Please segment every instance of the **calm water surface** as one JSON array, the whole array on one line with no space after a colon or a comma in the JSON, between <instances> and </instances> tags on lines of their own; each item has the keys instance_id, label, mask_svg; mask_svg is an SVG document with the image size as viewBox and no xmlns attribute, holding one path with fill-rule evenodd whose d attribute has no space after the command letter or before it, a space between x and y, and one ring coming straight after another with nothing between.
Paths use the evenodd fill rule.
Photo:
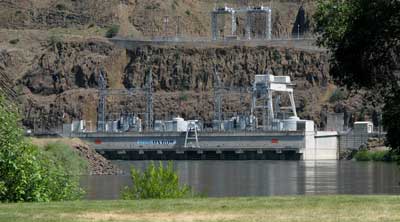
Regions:
<instances>
[{"instance_id":1,"label":"calm water surface","mask_svg":"<svg viewBox=\"0 0 400 222\"><path fill-rule=\"evenodd\" d=\"M303 194L309 195L318 194L400 194L400 170L396 164L367 162L342 161L229 161L177 161L173 163L180 176L181 182L190 185L195 191L204 193L211 197L244 196L298 195ZM82 178L82 184L87 190L87 199L118 199L122 188L131 184L129 174L117 176L88 176ZM113 162L128 173L131 165L143 169L151 162L148 161L118 161Z\"/></svg>"}]
</instances>

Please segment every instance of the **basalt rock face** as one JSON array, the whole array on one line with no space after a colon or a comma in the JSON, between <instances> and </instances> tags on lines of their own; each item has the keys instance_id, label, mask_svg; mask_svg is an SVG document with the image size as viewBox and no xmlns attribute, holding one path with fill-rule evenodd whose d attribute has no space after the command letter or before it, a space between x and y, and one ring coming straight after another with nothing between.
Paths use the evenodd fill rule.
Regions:
<instances>
[{"instance_id":1,"label":"basalt rock face","mask_svg":"<svg viewBox=\"0 0 400 222\"><path fill-rule=\"evenodd\" d=\"M20 99L23 104L24 124L31 128L37 128L37 125L49 129L54 129L60 126L64 122L69 122L75 119L79 119L96 120L97 91L92 89L98 88L98 82L100 70L102 70L109 79L109 87L120 88L118 84L114 79L123 78L117 76L122 74L127 60L125 50L115 48L112 43L105 40L95 39L86 39L84 40L77 40L43 44L43 48L30 62L31 66L16 79L16 88L22 89ZM107 73L113 73L113 75L107 75Z\"/></svg>"},{"instance_id":2,"label":"basalt rock face","mask_svg":"<svg viewBox=\"0 0 400 222\"><path fill-rule=\"evenodd\" d=\"M128 55L130 59L125 71L124 78L124 85L128 88L135 86L143 86L145 79L142 74L150 67L152 70L155 81L155 89L168 91L183 90L211 90L213 86L213 78L214 68L216 68L220 74L221 80L225 87L239 87L250 86L253 80L255 74L263 74L270 70L275 75L288 75L295 79L300 90L313 87L326 87L329 81L329 77L327 71L328 66L327 61L327 55L321 51L308 51L290 48L281 47L256 46L252 47L246 46L232 46L230 47L169 47L151 47L139 48L135 50L128 51Z\"/></svg>"},{"instance_id":3,"label":"basalt rock face","mask_svg":"<svg viewBox=\"0 0 400 222\"><path fill-rule=\"evenodd\" d=\"M106 61L110 57L116 56L119 50L114 50L113 46L109 43L105 42L91 41L86 41L58 42L48 46L48 48L43 54L38 55L31 70L26 73L22 79L22 84L28 88L34 94L46 95L58 94L72 89L83 88L96 87L98 78L99 68L105 65Z\"/></svg>"},{"instance_id":4,"label":"basalt rock face","mask_svg":"<svg viewBox=\"0 0 400 222\"><path fill-rule=\"evenodd\" d=\"M367 103L375 100L366 93L351 93L337 101L329 101L336 88L328 75L329 64L327 63L328 55L322 50L301 49L289 46L211 46L143 46L130 50L119 48L109 41L100 38L78 38L73 40L54 41L46 40L29 53L23 50L9 49L1 51L0 74L8 78L1 78L2 90L5 84L15 95L16 101L20 102L25 126L32 129L53 130L61 130L62 123L69 123L73 120L86 119L90 128L95 128L97 117L99 73L103 71L109 89L117 89L144 88L147 80L147 74L151 68L154 88L154 111L156 119L166 119L179 115L188 119L201 119L208 123L213 119L214 99L214 69L216 68L220 76L223 87L250 87L255 75L269 72L275 75L290 75L295 84L295 96L298 113L302 118L315 120L318 125L323 127L328 112L344 112L347 121L362 119L380 105ZM139 91L133 95L107 96L107 113L114 118L122 113L139 113L144 120L145 100L144 92ZM227 119L237 113L248 113L250 108L250 95L245 93L223 92L223 110ZM288 98L282 97L282 103L286 103Z\"/></svg>"},{"instance_id":5,"label":"basalt rock face","mask_svg":"<svg viewBox=\"0 0 400 222\"><path fill-rule=\"evenodd\" d=\"M250 87L255 74L262 74L268 71L275 75L290 75L296 84L295 94L299 111L301 116L314 119L319 122L321 109L318 104L323 104L325 95L331 84L328 74L327 55L322 51L310 51L286 47L256 46L217 46L213 47L163 46L147 46L139 47L135 50L127 50L118 48L108 41L96 39L65 41L46 45L41 52L32 59L30 68L25 71L15 80L17 87L22 89L20 99L23 103L24 122L27 127L53 129L73 120L86 119L94 126L97 118L97 114L99 75L101 69L104 73L108 88L115 89L144 88L147 80L147 73L152 70L154 90L154 111L157 118L167 118L180 115L186 118L200 118L207 122L211 121L213 116L213 71L217 69L224 87ZM113 96L107 97L107 112L111 114L119 114L124 112L143 113L145 109L145 98L142 92L134 95ZM236 112L249 112L250 100L249 94L235 94L227 92L224 96L224 111L230 115Z\"/></svg>"},{"instance_id":6,"label":"basalt rock face","mask_svg":"<svg viewBox=\"0 0 400 222\"><path fill-rule=\"evenodd\" d=\"M325 94L330 85L330 79L328 72L327 55L321 51L308 51L290 48L261 46L252 47L244 46L232 46L230 47L146 47L128 51L129 61L125 70L123 84L128 88L144 86L146 80L145 73L151 68L153 75L155 91L166 92L160 98L165 103L159 106L160 101L155 102L156 113L167 113L171 111L187 118L201 117L204 121L211 121L213 112L214 69L216 68L220 76L223 87L250 87L256 74L264 74L269 71L275 75L287 75L294 79L296 86L296 96L298 108L302 116L312 118L319 122L319 116L320 110L317 105L323 103ZM224 112L232 114L236 112L241 113L250 111L250 95L245 93L241 94L228 92L224 94L223 105ZM180 95L175 94L180 91Z\"/></svg>"}]
</instances>

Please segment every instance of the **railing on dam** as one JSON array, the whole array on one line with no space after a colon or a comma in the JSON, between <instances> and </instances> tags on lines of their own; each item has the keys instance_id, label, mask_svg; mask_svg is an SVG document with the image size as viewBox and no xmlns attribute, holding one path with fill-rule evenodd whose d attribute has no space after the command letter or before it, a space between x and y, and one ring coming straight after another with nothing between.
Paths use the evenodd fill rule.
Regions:
<instances>
[{"instance_id":1,"label":"railing on dam","mask_svg":"<svg viewBox=\"0 0 400 222\"><path fill-rule=\"evenodd\" d=\"M142 132L77 132L66 134L63 136L85 138L90 137L141 137L150 136L155 137L160 136L158 137L173 136L184 136L185 132L170 132L166 131L162 132L150 131L144 131ZM208 130L206 131L200 131L198 136L258 136L262 136L269 135L267 136L280 135L291 135L304 136L306 132L301 130L297 131L284 131L252 130L221 131L213 130Z\"/></svg>"}]
</instances>

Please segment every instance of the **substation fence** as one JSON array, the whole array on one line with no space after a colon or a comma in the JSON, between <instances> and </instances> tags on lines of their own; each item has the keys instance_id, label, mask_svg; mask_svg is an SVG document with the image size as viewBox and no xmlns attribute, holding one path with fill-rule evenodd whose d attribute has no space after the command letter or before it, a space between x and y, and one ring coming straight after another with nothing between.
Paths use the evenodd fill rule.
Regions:
<instances>
[{"instance_id":1,"label":"substation fence","mask_svg":"<svg viewBox=\"0 0 400 222\"><path fill-rule=\"evenodd\" d=\"M367 133L365 132L363 133L351 131L349 132L344 134L340 134L339 137L339 141L340 149L343 150L349 149L350 150L359 150L362 146L367 144L369 138L376 138L383 139L385 135L385 133L376 132L372 133Z\"/></svg>"}]
</instances>

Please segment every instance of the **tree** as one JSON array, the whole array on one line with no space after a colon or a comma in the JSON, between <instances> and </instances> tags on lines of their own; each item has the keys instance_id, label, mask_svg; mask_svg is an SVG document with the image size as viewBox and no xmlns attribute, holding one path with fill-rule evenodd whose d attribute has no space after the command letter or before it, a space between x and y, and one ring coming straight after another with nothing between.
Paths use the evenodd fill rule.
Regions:
<instances>
[{"instance_id":1,"label":"tree","mask_svg":"<svg viewBox=\"0 0 400 222\"><path fill-rule=\"evenodd\" d=\"M29 202L58 200L71 200L79 198L82 193L77 180L67 173L67 166L62 167L55 161L44 153L44 151L25 140L20 123L20 118L17 107L0 95L0 190L0 202L12 202L29 201Z\"/></svg>"},{"instance_id":2,"label":"tree","mask_svg":"<svg viewBox=\"0 0 400 222\"><path fill-rule=\"evenodd\" d=\"M385 87L395 85L397 88L397 83L392 81L395 77L395 71L399 69L400 37L400 1L396 0L319 0L318 7L315 16L317 26L316 31L319 35L318 43L323 46L328 47L332 53L332 67L331 72L333 76L338 82L351 87Z\"/></svg>"},{"instance_id":3,"label":"tree","mask_svg":"<svg viewBox=\"0 0 400 222\"><path fill-rule=\"evenodd\" d=\"M315 13L316 27L316 33L319 34L318 43L328 48L332 54L331 65L331 73L334 78L339 84L348 86L350 88L364 88L377 90L386 100L383 112L383 124L388 133L387 140L393 150L400 152L400 125L397 120L400 115L400 94L398 78L400 73L400 1L396 0L319 0L316 15Z\"/></svg>"},{"instance_id":4,"label":"tree","mask_svg":"<svg viewBox=\"0 0 400 222\"><path fill-rule=\"evenodd\" d=\"M396 89L396 90L393 94L386 97L385 106L384 105L383 125L384 125L387 132L387 144L390 145L397 154L400 154L400 138L399 140L400 132L400 120L399 116L400 112L400 89Z\"/></svg>"}]
</instances>

